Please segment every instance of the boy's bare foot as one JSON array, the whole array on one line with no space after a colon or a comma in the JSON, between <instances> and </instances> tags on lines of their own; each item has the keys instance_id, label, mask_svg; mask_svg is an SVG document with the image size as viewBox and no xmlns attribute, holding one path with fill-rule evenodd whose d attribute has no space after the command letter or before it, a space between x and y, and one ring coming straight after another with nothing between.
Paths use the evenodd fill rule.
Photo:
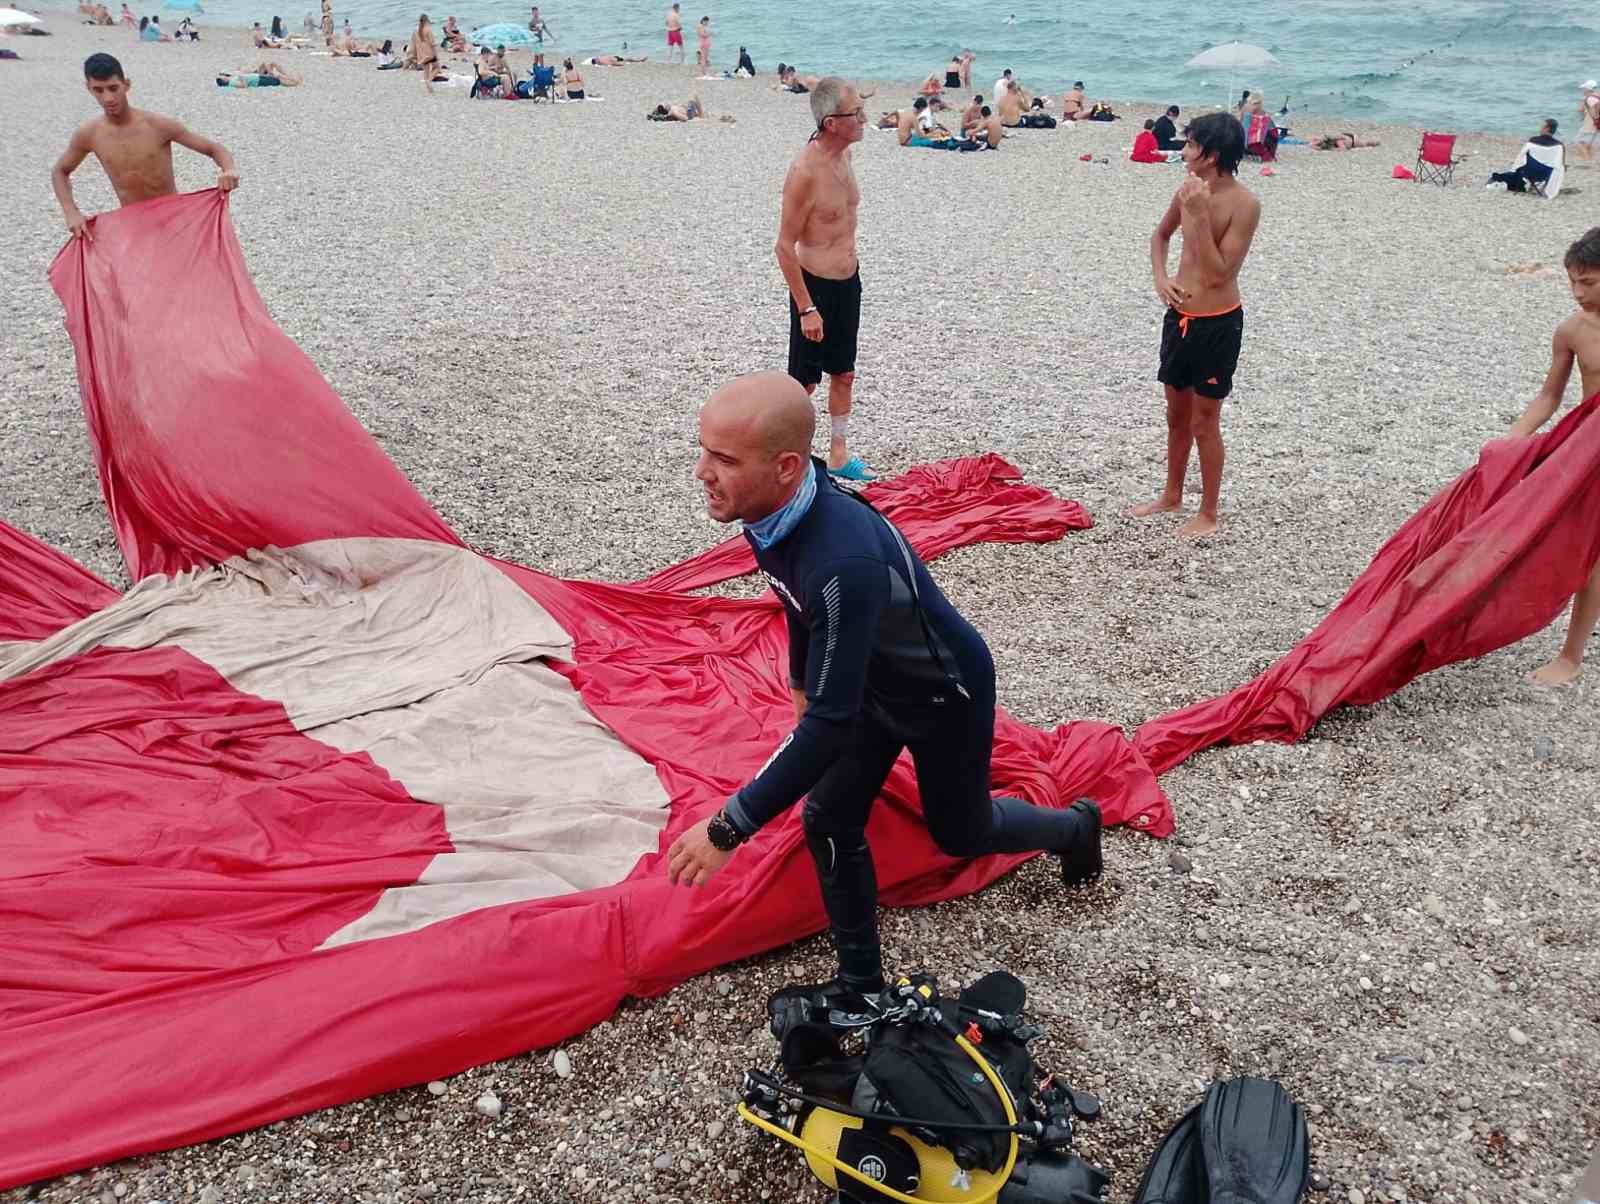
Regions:
<instances>
[{"instance_id":1,"label":"boy's bare foot","mask_svg":"<svg viewBox=\"0 0 1600 1204\"><path fill-rule=\"evenodd\" d=\"M1529 675L1531 680L1540 685L1551 686L1568 684L1577 679L1581 671L1581 664L1564 656L1558 656L1549 663Z\"/></svg>"},{"instance_id":2,"label":"boy's bare foot","mask_svg":"<svg viewBox=\"0 0 1600 1204\"><path fill-rule=\"evenodd\" d=\"M1126 512L1127 516L1139 518L1161 513L1175 512L1181 509L1182 503L1181 498L1175 499L1162 495L1149 502L1134 506Z\"/></svg>"},{"instance_id":3,"label":"boy's bare foot","mask_svg":"<svg viewBox=\"0 0 1600 1204\"><path fill-rule=\"evenodd\" d=\"M1180 528L1178 534L1183 537L1192 538L1204 538L1216 534L1218 527L1218 522L1215 518L1202 514L1197 514Z\"/></svg>"}]
</instances>

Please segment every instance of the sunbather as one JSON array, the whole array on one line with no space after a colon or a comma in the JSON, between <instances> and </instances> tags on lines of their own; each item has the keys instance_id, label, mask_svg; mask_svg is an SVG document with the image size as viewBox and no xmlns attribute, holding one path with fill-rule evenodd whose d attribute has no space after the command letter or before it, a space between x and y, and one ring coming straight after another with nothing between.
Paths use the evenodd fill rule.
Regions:
<instances>
[{"instance_id":1,"label":"sunbather","mask_svg":"<svg viewBox=\"0 0 1600 1204\"><path fill-rule=\"evenodd\" d=\"M646 56L631 57L623 55L603 54L589 57L582 60L582 65L596 65L612 67L622 66L631 63L640 63L648 61Z\"/></svg>"},{"instance_id":2,"label":"sunbather","mask_svg":"<svg viewBox=\"0 0 1600 1204\"><path fill-rule=\"evenodd\" d=\"M709 119L709 115L697 95L682 104L659 104L647 113L647 119L653 121L684 122L700 119ZM723 114L717 119L721 122L731 124L736 121L732 114Z\"/></svg>"},{"instance_id":3,"label":"sunbather","mask_svg":"<svg viewBox=\"0 0 1600 1204\"><path fill-rule=\"evenodd\" d=\"M443 48L449 51L459 53L467 51L468 45L465 35L459 28L456 19L453 15L447 17L441 32Z\"/></svg>"},{"instance_id":4,"label":"sunbather","mask_svg":"<svg viewBox=\"0 0 1600 1204\"><path fill-rule=\"evenodd\" d=\"M1312 148L1319 151L1334 150L1347 150L1361 148L1373 148L1381 145L1378 139L1361 139L1352 132L1345 131L1335 134L1324 135L1312 141Z\"/></svg>"},{"instance_id":5,"label":"sunbather","mask_svg":"<svg viewBox=\"0 0 1600 1204\"><path fill-rule=\"evenodd\" d=\"M1063 96L1060 116L1061 120L1077 121L1087 115L1088 105L1086 98L1084 82L1080 80L1075 82L1072 88Z\"/></svg>"},{"instance_id":6,"label":"sunbather","mask_svg":"<svg viewBox=\"0 0 1600 1204\"><path fill-rule=\"evenodd\" d=\"M216 79L218 87L246 88L257 87L300 86L304 79L273 61L260 61L247 71L237 73L219 72Z\"/></svg>"},{"instance_id":7,"label":"sunbather","mask_svg":"<svg viewBox=\"0 0 1600 1204\"><path fill-rule=\"evenodd\" d=\"M979 124L984 106L982 94L975 94L967 107L963 110L960 120L961 134L966 135L970 130Z\"/></svg>"}]
</instances>

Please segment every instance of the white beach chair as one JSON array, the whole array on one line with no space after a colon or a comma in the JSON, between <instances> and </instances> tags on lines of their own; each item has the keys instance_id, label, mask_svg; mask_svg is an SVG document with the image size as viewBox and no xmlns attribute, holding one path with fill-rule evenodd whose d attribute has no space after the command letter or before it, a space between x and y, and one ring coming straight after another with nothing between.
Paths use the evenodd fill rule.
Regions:
<instances>
[{"instance_id":1,"label":"white beach chair","mask_svg":"<svg viewBox=\"0 0 1600 1204\"><path fill-rule=\"evenodd\" d=\"M1530 159L1550 168L1550 176L1541 182L1528 177L1527 184L1529 190L1547 199L1554 199L1560 192L1564 177L1564 145L1542 146L1530 142L1525 144L1513 170L1522 166Z\"/></svg>"}]
</instances>

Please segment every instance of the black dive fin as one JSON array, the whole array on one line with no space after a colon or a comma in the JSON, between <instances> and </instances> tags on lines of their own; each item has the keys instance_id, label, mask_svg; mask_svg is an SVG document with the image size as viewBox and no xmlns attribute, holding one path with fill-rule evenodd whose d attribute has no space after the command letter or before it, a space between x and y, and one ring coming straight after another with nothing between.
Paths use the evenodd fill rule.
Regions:
<instances>
[{"instance_id":1,"label":"black dive fin","mask_svg":"<svg viewBox=\"0 0 1600 1204\"><path fill-rule=\"evenodd\" d=\"M1134 1204L1205 1204L1208 1198L1198 1139L1200 1105L1192 1109L1166 1134L1147 1167L1134 1200Z\"/></svg>"},{"instance_id":2,"label":"black dive fin","mask_svg":"<svg viewBox=\"0 0 1600 1204\"><path fill-rule=\"evenodd\" d=\"M1200 1155L1211 1204L1298 1204L1307 1189L1309 1178L1308 1134L1303 1110L1278 1083L1259 1078L1243 1077L1213 1084L1200 1104L1198 1130Z\"/></svg>"}]
</instances>

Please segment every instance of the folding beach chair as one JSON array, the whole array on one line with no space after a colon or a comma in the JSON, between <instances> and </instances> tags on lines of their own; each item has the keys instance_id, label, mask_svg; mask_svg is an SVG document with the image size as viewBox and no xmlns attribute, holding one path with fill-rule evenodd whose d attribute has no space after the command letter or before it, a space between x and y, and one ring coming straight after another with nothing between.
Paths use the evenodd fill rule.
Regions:
<instances>
[{"instance_id":1,"label":"folding beach chair","mask_svg":"<svg viewBox=\"0 0 1600 1204\"><path fill-rule=\"evenodd\" d=\"M536 65L531 69L529 77L526 81L526 95L533 100L553 101L556 75L555 67L547 65Z\"/></svg>"},{"instance_id":2,"label":"folding beach chair","mask_svg":"<svg viewBox=\"0 0 1600 1204\"><path fill-rule=\"evenodd\" d=\"M1276 127L1269 115L1262 114L1247 115L1245 123L1246 156L1260 159L1263 163L1275 161L1280 132Z\"/></svg>"},{"instance_id":3,"label":"folding beach chair","mask_svg":"<svg viewBox=\"0 0 1600 1204\"><path fill-rule=\"evenodd\" d=\"M1530 163L1540 165L1547 170L1543 173L1536 170L1524 171L1528 191L1546 199L1553 199L1560 193L1564 179L1564 148L1560 146L1542 146L1529 142L1523 148L1516 168L1526 167Z\"/></svg>"},{"instance_id":4,"label":"folding beach chair","mask_svg":"<svg viewBox=\"0 0 1600 1204\"><path fill-rule=\"evenodd\" d=\"M1416 169L1417 181L1432 182L1443 186L1452 183L1454 168L1461 160L1453 156L1456 135L1423 132Z\"/></svg>"}]
</instances>

